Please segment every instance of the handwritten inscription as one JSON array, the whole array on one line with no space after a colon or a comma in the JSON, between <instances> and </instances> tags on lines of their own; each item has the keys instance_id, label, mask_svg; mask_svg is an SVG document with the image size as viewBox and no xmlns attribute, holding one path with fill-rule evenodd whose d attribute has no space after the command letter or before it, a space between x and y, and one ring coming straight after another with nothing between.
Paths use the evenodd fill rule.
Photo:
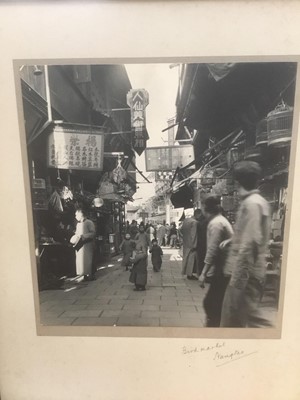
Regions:
<instances>
[{"instance_id":1,"label":"handwritten inscription","mask_svg":"<svg viewBox=\"0 0 300 400\"><path fill-rule=\"evenodd\" d=\"M212 360L216 362L218 368L221 366L251 355L258 352L254 351L247 354L244 350L239 349L235 349L232 351L226 351L225 346L226 348L226 342L217 342L216 344L208 346L200 346L202 347L194 346L182 346L182 353L185 355L199 353L212 353Z\"/></svg>"},{"instance_id":2,"label":"handwritten inscription","mask_svg":"<svg viewBox=\"0 0 300 400\"><path fill-rule=\"evenodd\" d=\"M183 354L197 353L213 351L214 350L219 349L225 346L225 342L220 343L218 342L214 345L210 346L192 347L187 347L185 345L182 349Z\"/></svg>"}]
</instances>

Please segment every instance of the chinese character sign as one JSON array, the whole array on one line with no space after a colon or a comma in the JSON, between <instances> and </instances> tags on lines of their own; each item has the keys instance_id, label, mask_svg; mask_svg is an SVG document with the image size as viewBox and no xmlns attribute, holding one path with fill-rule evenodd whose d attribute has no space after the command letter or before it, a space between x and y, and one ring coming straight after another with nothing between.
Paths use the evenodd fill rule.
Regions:
<instances>
[{"instance_id":1,"label":"chinese character sign","mask_svg":"<svg viewBox=\"0 0 300 400\"><path fill-rule=\"evenodd\" d=\"M103 167L104 136L99 132L95 130L86 130L64 129L61 127L56 127L53 132L49 135L48 142L48 166L61 169L95 170L102 171Z\"/></svg>"},{"instance_id":2,"label":"chinese character sign","mask_svg":"<svg viewBox=\"0 0 300 400\"><path fill-rule=\"evenodd\" d=\"M144 89L139 89L137 90L130 90L127 96L127 103L131 109L131 126L134 134L133 137L133 148L140 156L146 147L146 140L148 139L148 135L146 129L146 116L145 109L149 102L149 97L148 92Z\"/></svg>"}]
</instances>

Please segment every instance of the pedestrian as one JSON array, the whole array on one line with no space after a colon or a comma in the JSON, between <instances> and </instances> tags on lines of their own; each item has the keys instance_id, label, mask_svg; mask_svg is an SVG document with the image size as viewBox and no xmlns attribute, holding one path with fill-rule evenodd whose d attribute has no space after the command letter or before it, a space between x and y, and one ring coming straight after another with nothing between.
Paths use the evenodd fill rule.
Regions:
<instances>
[{"instance_id":1,"label":"pedestrian","mask_svg":"<svg viewBox=\"0 0 300 400\"><path fill-rule=\"evenodd\" d=\"M201 210L197 218L198 223L197 238L197 265L196 270L192 271L197 273L198 278L199 278L201 274L204 267L204 262L206 253L207 243L206 245L207 239L207 220L205 216L203 214Z\"/></svg>"},{"instance_id":2,"label":"pedestrian","mask_svg":"<svg viewBox=\"0 0 300 400\"><path fill-rule=\"evenodd\" d=\"M256 190L261 173L261 169L258 163L251 161L241 161L234 166L234 178L239 186L238 192L241 200L235 223L235 229L228 258L224 270L225 275L231 276L225 293L222 310L221 323L221 327L254 327L271 326L271 324L261 313L259 309L259 304L263 294L263 290L266 273L266 256L268 243L270 235L270 210L267 201L262 197L257 189Z\"/></svg>"},{"instance_id":3,"label":"pedestrian","mask_svg":"<svg viewBox=\"0 0 300 400\"><path fill-rule=\"evenodd\" d=\"M145 247L147 253L149 245L150 244L148 236L145 231L144 229L144 225L140 225L139 228L138 232L135 237L134 239L137 245L139 243L144 247Z\"/></svg>"},{"instance_id":4,"label":"pedestrian","mask_svg":"<svg viewBox=\"0 0 300 400\"><path fill-rule=\"evenodd\" d=\"M75 213L75 217L78 222L77 223L75 235L69 240L73 245L76 251L76 273L80 276L84 276L84 280L94 280L95 278L92 273L93 258L94 252L94 240L96 233L95 227L93 222L87 218L86 212L82 209L78 209Z\"/></svg>"},{"instance_id":5,"label":"pedestrian","mask_svg":"<svg viewBox=\"0 0 300 400\"><path fill-rule=\"evenodd\" d=\"M165 244L167 247L170 243L170 226L167 222L165 226L166 231L165 236Z\"/></svg>"},{"instance_id":6,"label":"pedestrian","mask_svg":"<svg viewBox=\"0 0 300 400\"><path fill-rule=\"evenodd\" d=\"M210 284L208 291L204 299L203 303L206 314L206 327L219 327L220 325L221 313L223 300L228 280L224 275L223 270L225 262L225 249L220 248L221 243L231 238L233 234L233 230L230 223L221 213L220 198L216 196L210 196L205 200L204 207L204 212L208 221L207 232L207 248L204 263L204 267L199 278L200 286L204 288L204 283L207 282Z\"/></svg>"},{"instance_id":7,"label":"pedestrian","mask_svg":"<svg viewBox=\"0 0 300 400\"><path fill-rule=\"evenodd\" d=\"M170 241L170 247L172 248L176 247L177 243L177 230L175 222L174 221L171 225L170 232L169 231Z\"/></svg>"},{"instance_id":8,"label":"pedestrian","mask_svg":"<svg viewBox=\"0 0 300 400\"><path fill-rule=\"evenodd\" d=\"M134 247L134 243L135 243L131 238L129 233L126 233L125 238L122 242L120 246L120 249L123 253L123 258L121 264L121 265L126 267L126 271L128 271L128 268L131 264L130 258L131 258Z\"/></svg>"},{"instance_id":9,"label":"pedestrian","mask_svg":"<svg viewBox=\"0 0 300 400\"><path fill-rule=\"evenodd\" d=\"M132 239L134 240L139 230L138 231L137 222L134 220L133 219L129 227L129 231L131 238Z\"/></svg>"},{"instance_id":10,"label":"pedestrian","mask_svg":"<svg viewBox=\"0 0 300 400\"><path fill-rule=\"evenodd\" d=\"M153 239L152 242L152 246L150 250L149 251L151 254L151 259L153 267L153 269L155 272L159 272L161 269L162 262L162 258L163 252L161 248L158 244L158 243L157 239Z\"/></svg>"},{"instance_id":11,"label":"pedestrian","mask_svg":"<svg viewBox=\"0 0 300 400\"><path fill-rule=\"evenodd\" d=\"M144 291L147 281L147 250L141 243L137 243L135 251L133 251L133 255L130 259L133 265L130 275L129 280L130 282L135 284L135 291Z\"/></svg>"},{"instance_id":12,"label":"pedestrian","mask_svg":"<svg viewBox=\"0 0 300 400\"><path fill-rule=\"evenodd\" d=\"M160 224L157 229L157 235L158 245L160 246L164 246L165 244L165 237L166 231L165 222L164 224Z\"/></svg>"},{"instance_id":13,"label":"pedestrian","mask_svg":"<svg viewBox=\"0 0 300 400\"><path fill-rule=\"evenodd\" d=\"M154 227L150 222L149 226L146 231L148 242L151 248L152 242L152 240L155 239L155 229Z\"/></svg>"},{"instance_id":14,"label":"pedestrian","mask_svg":"<svg viewBox=\"0 0 300 400\"><path fill-rule=\"evenodd\" d=\"M200 209L196 209L193 216L189 218L185 218L182 224L181 230L182 236L183 257L182 264L182 274L187 275L187 279L194 280L198 280L197 276L193 275L194 271L197 271L198 267L197 249L198 243L198 219L202 213Z\"/></svg>"}]
</instances>

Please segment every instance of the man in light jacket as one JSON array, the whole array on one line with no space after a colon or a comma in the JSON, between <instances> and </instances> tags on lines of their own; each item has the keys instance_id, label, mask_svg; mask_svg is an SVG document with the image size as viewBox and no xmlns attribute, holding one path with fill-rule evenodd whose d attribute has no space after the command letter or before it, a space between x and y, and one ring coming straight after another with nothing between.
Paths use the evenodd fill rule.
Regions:
<instances>
[{"instance_id":1,"label":"man in light jacket","mask_svg":"<svg viewBox=\"0 0 300 400\"><path fill-rule=\"evenodd\" d=\"M271 326L270 322L263 317L259 309L259 304L263 294L263 288L266 272L266 254L270 231L270 213L269 206L266 200L261 196L256 188L261 174L260 166L256 162L248 161L243 161L236 164L234 170L234 177L239 185L239 193L241 200L240 206L237 215L234 235L232 240L230 252L225 267L224 273L231 277L225 293L223 304L221 322L221 327L254 327Z\"/></svg>"}]
</instances>

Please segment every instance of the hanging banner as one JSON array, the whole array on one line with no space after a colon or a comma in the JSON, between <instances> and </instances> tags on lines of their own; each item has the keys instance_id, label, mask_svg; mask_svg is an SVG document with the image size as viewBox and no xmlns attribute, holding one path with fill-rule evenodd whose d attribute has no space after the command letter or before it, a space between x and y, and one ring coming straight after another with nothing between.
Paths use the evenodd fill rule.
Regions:
<instances>
[{"instance_id":1,"label":"hanging banner","mask_svg":"<svg viewBox=\"0 0 300 400\"><path fill-rule=\"evenodd\" d=\"M194 161L194 149L193 145L182 145L178 146L172 146L158 147L146 148L146 171L169 171L176 170L177 167L182 168ZM190 169L195 168L195 166L191 166Z\"/></svg>"},{"instance_id":2,"label":"hanging banner","mask_svg":"<svg viewBox=\"0 0 300 400\"><path fill-rule=\"evenodd\" d=\"M104 132L99 128L91 128L88 126L63 124L55 127L48 137L48 167L62 169L92 170L103 171L104 144Z\"/></svg>"},{"instance_id":3,"label":"hanging banner","mask_svg":"<svg viewBox=\"0 0 300 400\"><path fill-rule=\"evenodd\" d=\"M131 109L131 127L133 132L132 145L133 149L140 155L142 154L146 147L146 142L149 137L146 128L146 116L145 109L149 103L149 96L148 92L144 89L131 89L127 95L127 103Z\"/></svg>"}]
</instances>

